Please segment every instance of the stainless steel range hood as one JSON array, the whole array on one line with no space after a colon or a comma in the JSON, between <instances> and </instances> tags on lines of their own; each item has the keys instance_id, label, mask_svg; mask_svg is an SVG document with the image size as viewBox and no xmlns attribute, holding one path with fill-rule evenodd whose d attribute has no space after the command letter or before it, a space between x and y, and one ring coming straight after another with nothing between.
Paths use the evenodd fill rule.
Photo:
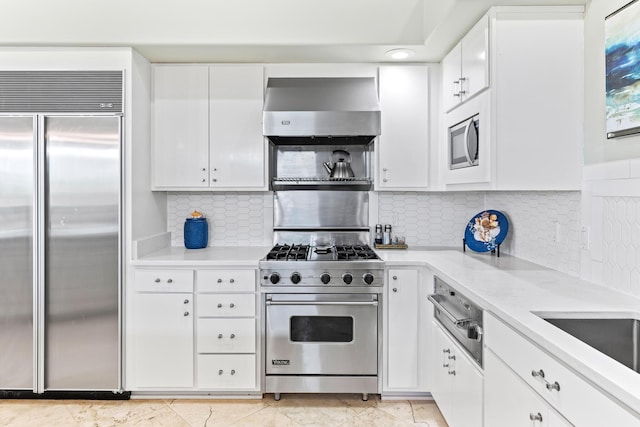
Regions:
<instances>
[{"instance_id":1,"label":"stainless steel range hood","mask_svg":"<svg viewBox=\"0 0 640 427\"><path fill-rule=\"evenodd\" d=\"M377 94L375 78L268 78L263 116L263 134L277 144L294 144L314 142L321 143L370 143L380 132L380 107Z\"/></svg>"}]
</instances>

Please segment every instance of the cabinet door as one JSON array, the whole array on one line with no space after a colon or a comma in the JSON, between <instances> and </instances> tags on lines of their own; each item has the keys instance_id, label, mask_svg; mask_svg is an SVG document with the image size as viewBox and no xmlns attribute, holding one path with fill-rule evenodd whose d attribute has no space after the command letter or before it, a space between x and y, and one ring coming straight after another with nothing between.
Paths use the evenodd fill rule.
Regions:
<instances>
[{"instance_id":1,"label":"cabinet door","mask_svg":"<svg viewBox=\"0 0 640 427\"><path fill-rule=\"evenodd\" d=\"M424 66L386 66L379 69L380 75L381 134L378 140L377 156L378 160L378 176L376 183L376 190L423 190L428 188L429 168L429 87L428 68Z\"/></svg>"},{"instance_id":2,"label":"cabinet door","mask_svg":"<svg viewBox=\"0 0 640 427\"><path fill-rule=\"evenodd\" d=\"M263 97L264 88L263 67L254 65L224 65L210 67L210 142L211 188L242 188L265 189L265 150L266 144L263 136L262 123Z\"/></svg>"},{"instance_id":3,"label":"cabinet door","mask_svg":"<svg viewBox=\"0 0 640 427\"><path fill-rule=\"evenodd\" d=\"M388 315L388 336L387 385L389 389L417 390L418 386L419 356L419 325L418 270L389 270Z\"/></svg>"},{"instance_id":4,"label":"cabinet door","mask_svg":"<svg viewBox=\"0 0 640 427\"><path fill-rule=\"evenodd\" d=\"M451 372L455 370L455 359L452 359L454 349L449 340L436 322L433 323L431 364L432 368L430 373L431 381L431 392L443 416L448 423L451 423L452 417L452 387Z\"/></svg>"},{"instance_id":5,"label":"cabinet door","mask_svg":"<svg viewBox=\"0 0 640 427\"><path fill-rule=\"evenodd\" d=\"M461 75L462 57L461 44L459 43L444 57L441 64L442 68L442 85L443 91L442 96L443 110L446 112L450 110L460 103L461 80L460 82Z\"/></svg>"},{"instance_id":6,"label":"cabinet door","mask_svg":"<svg viewBox=\"0 0 640 427\"><path fill-rule=\"evenodd\" d=\"M153 161L153 187L158 188L191 187L208 187L209 165L208 161L209 153L209 107L208 103L209 87L208 66L179 66L154 66L153 135L152 157Z\"/></svg>"},{"instance_id":7,"label":"cabinet door","mask_svg":"<svg viewBox=\"0 0 640 427\"><path fill-rule=\"evenodd\" d=\"M483 375L468 358L462 349L456 348L455 355L455 373L451 374L452 384L452 405L455 412L453 416L455 421L451 426L482 427L483 409Z\"/></svg>"},{"instance_id":8,"label":"cabinet door","mask_svg":"<svg viewBox=\"0 0 640 427\"><path fill-rule=\"evenodd\" d=\"M192 310L192 293L137 293L134 298L134 316L133 320L135 333L134 346L134 379L136 387L153 387L160 388L183 387L193 387L193 336L194 332Z\"/></svg>"},{"instance_id":9,"label":"cabinet door","mask_svg":"<svg viewBox=\"0 0 640 427\"><path fill-rule=\"evenodd\" d=\"M473 96L489 86L489 37L488 16L484 16L467 34L461 41L461 78L460 87L463 92L461 98L463 101Z\"/></svg>"}]
</instances>

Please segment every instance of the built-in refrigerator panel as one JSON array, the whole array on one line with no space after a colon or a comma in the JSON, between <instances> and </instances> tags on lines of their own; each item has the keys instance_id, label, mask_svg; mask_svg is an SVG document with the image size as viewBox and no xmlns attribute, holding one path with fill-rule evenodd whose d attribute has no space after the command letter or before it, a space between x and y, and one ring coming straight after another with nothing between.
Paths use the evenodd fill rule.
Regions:
<instances>
[{"instance_id":1,"label":"built-in refrigerator panel","mask_svg":"<svg viewBox=\"0 0 640 427\"><path fill-rule=\"evenodd\" d=\"M23 389L30 390L34 388L34 291L34 214L36 146L35 122L33 116L19 117L0 117L0 326L0 389Z\"/></svg>"},{"instance_id":2,"label":"built-in refrigerator panel","mask_svg":"<svg viewBox=\"0 0 640 427\"><path fill-rule=\"evenodd\" d=\"M45 172L43 197L45 221L44 242L44 297L43 301L44 347L44 390L115 390L119 388L119 325L118 320L119 290L120 164L120 116L46 116L42 118Z\"/></svg>"}]
</instances>

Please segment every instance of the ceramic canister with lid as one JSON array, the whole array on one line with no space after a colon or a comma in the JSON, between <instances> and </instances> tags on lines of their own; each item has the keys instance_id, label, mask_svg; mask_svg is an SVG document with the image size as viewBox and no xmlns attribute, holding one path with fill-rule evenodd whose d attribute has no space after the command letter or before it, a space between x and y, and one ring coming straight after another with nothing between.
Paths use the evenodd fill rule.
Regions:
<instances>
[{"instance_id":1,"label":"ceramic canister with lid","mask_svg":"<svg viewBox=\"0 0 640 427\"><path fill-rule=\"evenodd\" d=\"M189 218L186 219L184 226L184 244L187 249L198 249L207 247L208 243L208 224L206 219L202 213L197 211L194 211Z\"/></svg>"}]
</instances>

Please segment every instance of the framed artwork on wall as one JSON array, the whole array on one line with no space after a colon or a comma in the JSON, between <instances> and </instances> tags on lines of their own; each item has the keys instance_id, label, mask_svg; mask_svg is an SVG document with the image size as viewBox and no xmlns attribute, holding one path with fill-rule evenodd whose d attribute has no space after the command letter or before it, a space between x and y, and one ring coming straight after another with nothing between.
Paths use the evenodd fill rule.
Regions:
<instances>
[{"instance_id":1,"label":"framed artwork on wall","mask_svg":"<svg viewBox=\"0 0 640 427\"><path fill-rule=\"evenodd\" d=\"M605 38L606 124L607 139L633 134L640 133L640 1L634 0L606 17L605 22Z\"/></svg>"}]
</instances>

